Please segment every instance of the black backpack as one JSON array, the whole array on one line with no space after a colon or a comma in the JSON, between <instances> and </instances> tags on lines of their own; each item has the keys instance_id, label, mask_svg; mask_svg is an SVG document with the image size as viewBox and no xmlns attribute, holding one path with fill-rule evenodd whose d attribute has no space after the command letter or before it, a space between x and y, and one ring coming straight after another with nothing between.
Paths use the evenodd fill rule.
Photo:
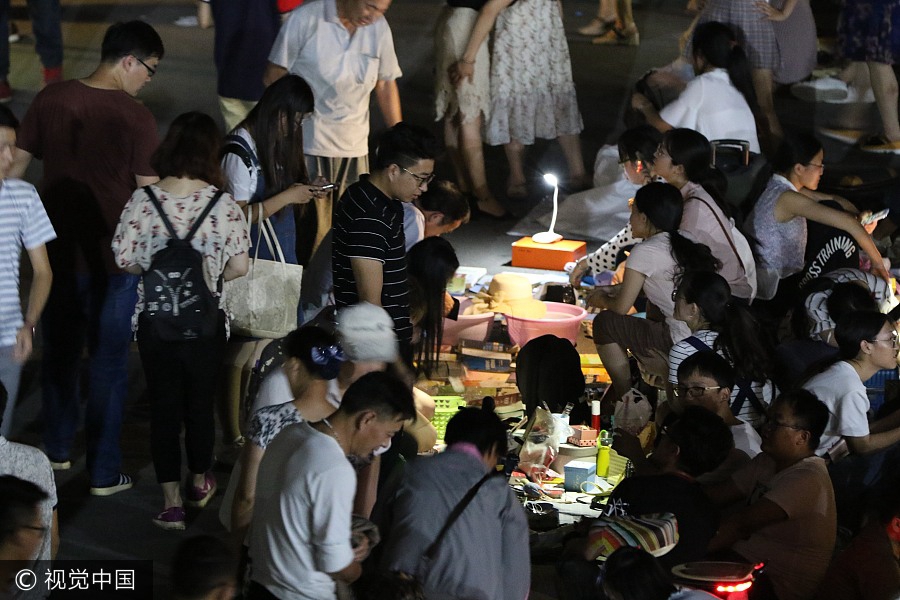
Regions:
<instances>
[{"instance_id":1,"label":"black backpack","mask_svg":"<svg viewBox=\"0 0 900 600\"><path fill-rule=\"evenodd\" d=\"M150 327L155 337L163 341L190 341L215 336L218 319L218 301L206 284L203 274L203 255L191 246L191 240L222 194L219 190L209 202L184 238L179 238L149 185L144 190L159 214L171 237L166 246L154 255L149 269L142 274L145 304L141 326Z\"/></svg>"}]
</instances>

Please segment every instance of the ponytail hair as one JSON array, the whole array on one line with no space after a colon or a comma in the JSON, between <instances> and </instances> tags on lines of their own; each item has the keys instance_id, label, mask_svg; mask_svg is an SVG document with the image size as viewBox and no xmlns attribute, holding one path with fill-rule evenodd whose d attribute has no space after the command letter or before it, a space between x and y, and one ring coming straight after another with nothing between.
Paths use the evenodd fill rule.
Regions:
<instances>
[{"instance_id":1,"label":"ponytail hair","mask_svg":"<svg viewBox=\"0 0 900 600\"><path fill-rule=\"evenodd\" d=\"M681 235L678 230L682 221L684 202L680 191L671 184L660 182L651 182L636 191L634 202L636 209L647 217L651 224L660 230L669 234L672 255L682 273L695 270L718 271L722 263L716 259L706 245L695 243Z\"/></svg>"},{"instance_id":2,"label":"ponytail hair","mask_svg":"<svg viewBox=\"0 0 900 600\"><path fill-rule=\"evenodd\" d=\"M712 148L708 139L702 134L694 130L686 128L675 128L666 132L663 136L662 146L671 159L673 165L682 165L686 178L691 182L700 184L713 199L726 216L730 216L730 209L723 201L728 185L724 174L712 164Z\"/></svg>"},{"instance_id":3,"label":"ponytail hair","mask_svg":"<svg viewBox=\"0 0 900 600\"><path fill-rule=\"evenodd\" d=\"M684 273L678 287L678 294L688 303L696 304L705 320L710 324L710 328L719 334L714 343L714 349L722 353L734 367L737 378L761 382L768 380L773 370L771 358L773 351L765 342L764 336L757 335L761 328L760 324L748 308L739 302L733 301L729 284L721 275L706 270Z\"/></svg>"},{"instance_id":4,"label":"ponytail hair","mask_svg":"<svg viewBox=\"0 0 900 600\"><path fill-rule=\"evenodd\" d=\"M714 21L699 24L695 29L692 40L692 44L694 56L700 56L710 65L716 68L726 69L732 84L744 97L751 110L756 113L758 109L758 103L752 82L751 69L744 49L737 41L734 31L726 24Z\"/></svg>"}]
</instances>

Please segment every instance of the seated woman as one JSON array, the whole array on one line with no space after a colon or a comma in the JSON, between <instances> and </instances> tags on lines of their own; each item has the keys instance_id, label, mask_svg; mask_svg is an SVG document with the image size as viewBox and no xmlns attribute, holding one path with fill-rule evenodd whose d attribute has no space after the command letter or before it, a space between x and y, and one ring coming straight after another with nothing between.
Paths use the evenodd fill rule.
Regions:
<instances>
[{"instance_id":1,"label":"seated woman","mask_svg":"<svg viewBox=\"0 0 900 600\"><path fill-rule=\"evenodd\" d=\"M653 173L679 189L684 199L684 214L680 227L681 231L692 240L707 245L722 265L720 273L727 281L733 296L751 302L756 295L756 267L750 246L743 234L735 227L722 200L723 193L726 183L722 174L709 164L712 150L708 139L697 131L682 128L669 130L664 135L653 164Z\"/></svg>"},{"instance_id":2,"label":"seated woman","mask_svg":"<svg viewBox=\"0 0 900 600\"><path fill-rule=\"evenodd\" d=\"M662 377L667 373L667 356L672 344L688 336L690 332L684 323L675 319L673 295L676 279L686 272L697 270L717 270L722 264L712 256L708 247L692 242L680 234L678 229L682 220L683 202L680 192L669 184L649 183L638 191L633 202L630 223L635 237L644 240L633 248L621 284L599 287L587 298L590 305L604 310L594 319L593 336L598 352L610 376L617 398L622 397L632 386L627 350L631 352L649 373ZM648 317L644 319L627 315L641 291L648 298Z\"/></svg>"},{"instance_id":3,"label":"seated woman","mask_svg":"<svg viewBox=\"0 0 900 600\"><path fill-rule=\"evenodd\" d=\"M812 135L794 133L786 135L778 152L772 162L775 172L747 219L746 229L756 242L755 253L757 261L758 298L763 300L778 299L770 307L780 318L795 296L797 283L784 280L803 269L807 238L807 219L827 224L848 232L863 251L872 259L872 273L889 281L890 276L884 266L881 256L872 239L854 215L821 205L819 201L830 197L815 191L823 171L824 152L821 145Z\"/></svg>"},{"instance_id":4,"label":"seated woman","mask_svg":"<svg viewBox=\"0 0 900 600\"><path fill-rule=\"evenodd\" d=\"M733 30L726 25L718 22L708 22L697 26L694 31L692 61L696 77L690 81L677 99L667 105L659 113L649 99L640 93L635 93L632 98L631 107L642 113L649 123L662 132L675 128L687 128L697 130L710 140L735 139L749 142L751 152L759 153L760 149L754 117L757 104L749 66L744 50L737 42Z\"/></svg>"},{"instance_id":5,"label":"seated woman","mask_svg":"<svg viewBox=\"0 0 900 600\"><path fill-rule=\"evenodd\" d=\"M827 407L812 394L801 389L779 396L770 407L766 424L762 428L762 452L734 474L729 482L705 487L706 494L719 506L741 506L725 516L709 546L710 552L719 552L722 559L753 563L766 562L765 579L754 582L754 589L763 598L777 598L781 600L800 600L812 598L828 566L835 545L836 525L834 496L824 460L814 455L829 417Z\"/></svg>"},{"instance_id":6,"label":"seated woman","mask_svg":"<svg viewBox=\"0 0 900 600\"><path fill-rule=\"evenodd\" d=\"M895 325L889 316L872 311L853 313L840 320L834 330L839 352L837 359L827 368L804 383L803 388L813 393L826 404L830 412L827 425L815 453L832 458L829 470L833 481L841 522L852 527L858 525L865 491L872 488L888 472L897 468L895 461L888 459L889 454L900 451L900 411L878 420L869 423L868 412L870 405L864 382L883 369L896 369L900 343Z\"/></svg>"},{"instance_id":7,"label":"seated woman","mask_svg":"<svg viewBox=\"0 0 900 600\"><path fill-rule=\"evenodd\" d=\"M454 312L458 313L460 303L446 292L447 285L460 265L451 243L441 237L428 237L414 245L407 254L407 270L410 292L410 310L414 331L413 349L418 371L423 372L430 376L436 364L440 346L442 342L444 318Z\"/></svg>"},{"instance_id":8,"label":"seated woman","mask_svg":"<svg viewBox=\"0 0 900 600\"><path fill-rule=\"evenodd\" d=\"M759 324L746 306L733 300L727 282L720 274L709 272L685 273L680 282L675 297L674 317L690 327L692 335L676 343L669 351L668 384L673 387L676 383L679 366L686 358L700 351L716 351L730 363L735 370L736 384L732 390L730 406L735 416L756 426L760 425L773 394L770 379L773 367L771 358L772 350L759 333Z\"/></svg>"},{"instance_id":9,"label":"seated woman","mask_svg":"<svg viewBox=\"0 0 900 600\"><path fill-rule=\"evenodd\" d=\"M775 380L781 389L791 389L809 377L810 368L835 358L839 353L834 334L835 323L845 316L858 311L879 311L879 306L873 298L872 292L857 281L844 281L837 283L828 275L811 281L801 288L800 296L791 315L791 324L794 337L778 345L775 352ZM883 280L857 270L850 270L870 278L887 286Z\"/></svg>"},{"instance_id":10,"label":"seated woman","mask_svg":"<svg viewBox=\"0 0 900 600\"><path fill-rule=\"evenodd\" d=\"M649 182L653 155L662 137L658 131L649 125L643 125L626 130L621 134L616 145L605 146L599 150L595 163L594 188L569 195L560 207L556 225L559 230L583 235L589 239L610 240L595 252L580 260L572 276L573 285L577 285L582 277L592 271L595 275L606 270L612 271L621 259L622 250L637 242L632 238L627 222L630 212L627 202L639 188ZM550 214L538 219L545 226L550 225Z\"/></svg>"}]
</instances>

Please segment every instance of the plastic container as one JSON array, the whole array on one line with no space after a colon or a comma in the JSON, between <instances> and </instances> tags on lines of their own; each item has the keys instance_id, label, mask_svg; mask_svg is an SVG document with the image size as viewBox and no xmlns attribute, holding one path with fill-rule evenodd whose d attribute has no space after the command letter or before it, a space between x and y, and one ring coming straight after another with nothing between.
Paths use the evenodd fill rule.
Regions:
<instances>
[{"instance_id":1,"label":"plastic container","mask_svg":"<svg viewBox=\"0 0 900 600\"><path fill-rule=\"evenodd\" d=\"M457 321L444 318L442 344L447 345L456 345L460 339L474 340L483 342L488 339L495 316L494 312L476 315L462 315L463 311L473 303L469 298L462 298L460 304L460 314Z\"/></svg>"},{"instance_id":2,"label":"plastic container","mask_svg":"<svg viewBox=\"0 0 900 600\"><path fill-rule=\"evenodd\" d=\"M563 303L545 302L547 309L546 315L539 319L530 319L506 315L509 336L513 344L523 346L529 341L538 337L549 334L568 340L575 346L581 322L588 314L584 308Z\"/></svg>"},{"instance_id":3,"label":"plastic container","mask_svg":"<svg viewBox=\"0 0 900 600\"><path fill-rule=\"evenodd\" d=\"M442 442L446 431L447 424L459 409L466 406L466 401L460 396L434 396L433 399L435 403L435 414L431 421L437 433L437 438L438 442Z\"/></svg>"}]
</instances>

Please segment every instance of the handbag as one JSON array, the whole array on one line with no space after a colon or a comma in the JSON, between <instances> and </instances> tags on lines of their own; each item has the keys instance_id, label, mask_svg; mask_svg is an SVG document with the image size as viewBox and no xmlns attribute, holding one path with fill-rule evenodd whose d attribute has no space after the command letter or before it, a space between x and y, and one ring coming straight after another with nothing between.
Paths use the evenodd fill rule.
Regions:
<instances>
[{"instance_id":1,"label":"handbag","mask_svg":"<svg viewBox=\"0 0 900 600\"><path fill-rule=\"evenodd\" d=\"M262 202L259 206L258 233L254 255L251 259L248 272L245 276L226 282L224 288L227 309L231 317L231 329L233 333L250 337L275 339L283 337L297 328L297 307L299 300L303 270L303 266L287 263L271 222L263 216ZM259 249L263 239L275 260L258 259Z\"/></svg>"}]
</instances>

